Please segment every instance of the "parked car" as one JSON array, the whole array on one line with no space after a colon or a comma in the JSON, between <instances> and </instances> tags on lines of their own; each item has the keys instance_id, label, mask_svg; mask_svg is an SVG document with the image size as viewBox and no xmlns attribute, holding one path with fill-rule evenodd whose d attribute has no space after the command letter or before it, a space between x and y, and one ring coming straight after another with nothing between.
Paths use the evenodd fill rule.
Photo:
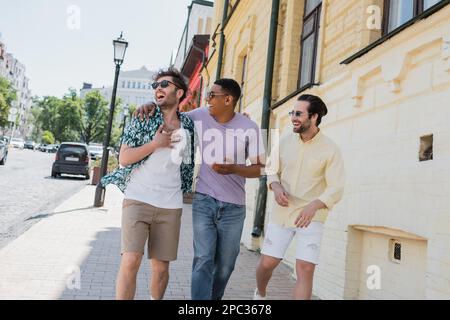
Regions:
<instances>
[{"instance_id":1,"label":"parked car","mask_svg":"<svg viewBox=\"0 0 450 320\"><path fill-rule=\"evenodd\" d=\"M10 137L4 136L0 136L0 141L3 141L6 145L10 145L9 144Z\"/></svg>"},{"instance_id":2,"label":"parked car","mask_svg":"<svg viewBox=\"0 0 450 320\"><path fill-rule=\"evenodd\" d=\"M17 148L24 149L24 140L21 138L12 138L10 143L12 147Z\"/></svg>"},{"instance_id":3,"label":"parked car","mask_svg":"<svg viewBox=\"0 0 450 320\"><path fill-rule=\"evenodd\" d=\"M35 150L36 146L35 142L33 141L26 141L24 144L24 148L26 149Z\"/></svg>"},{"instance_id":4,"label":"parked car","mask_svg":"<svg viewBox=\"0 0 450 320\"><path fill-rule=\"evenodd\" d=\"M59 147L59 145L53 144L43 144L39 146L38 149L39 150L43 152L50 153L56 153Z\"/></svg>"},{"instance_id":5,"label":"parked car","mask_svg":"<svg viewBox=\"0 0 450 320\"><path fill-rule=\"evenodd\" d=\"M0 165L5 165L7 159L8 151L8 145L2 140L0 140Z\"/></svg>"},{"instance_id":6,"label":"parked car","mask_svg":"<svg viewBox=\"0 0 450 320\"><path fill-rule=\"evenodd\" d=\"M47 145L48 144L44 144L40 143L42 144L38 144L36 148L38 151L45 152L45 148Z\"/></svg>"},{"instance_id":7,"label":"parked car","mask_svg":"<svg viewBox=\"0 0 450 320\"><path fill-rule=\"evenodd\" d=\"M63 142L56 153L55 160L52 166L51 176L55 178L63 174L84 175L86 179L90 179L90 167L89 163L90 159L89 154L88 147L86 144L71 142Z\"/></svg>"},{"instance_id":8,"label":"parked car","mask_svg":"<svg viewBox=\"0 0 450 320\"><path fill-rule=\"evenodd\" d=\"M51 153L56 153L58 151L59 147L59 145L57 144L50 144L52 145L47 145L46 150L46 152Z\"/></svg>"},{"instance_id":9,"label":"parked car","mask_svg":"<svg viewBox=\"0 0 450 320\"><path fill-rule=\"evenodd\" d=\"M103 154L103 146L101 145L89 145L88 147L90 156L92 160L96 160L102 158Z\"/></svg>"}]
</instances>

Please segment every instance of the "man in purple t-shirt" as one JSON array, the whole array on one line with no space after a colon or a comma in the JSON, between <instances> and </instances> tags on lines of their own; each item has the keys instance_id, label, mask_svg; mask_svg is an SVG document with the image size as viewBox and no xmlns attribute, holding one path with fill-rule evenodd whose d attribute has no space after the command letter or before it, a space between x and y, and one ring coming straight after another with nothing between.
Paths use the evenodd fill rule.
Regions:
<instances>
[{"instance_id":1,"label":"man in purple t-shirt","mask_svg":"<svg viewBox=\"0 0 450 320\"><path fill-rule=\"evenodd\" d=\"M234 111L241 94L240 84L231 79L220 79L215 82L207 96L208 107L199 108L186 113L194 122L201 153L201 163L196 186L196 191L193 202L193 229L194 257L192 270L191 295L192 300L218 300L222 298L228 281L234 268L239 251L246 210L245 203L245 178L256 178L261 175L264 161L264 149L259 128L256 123L245 116ZM148 113L152 107L147 104L140 108L137 112Z\"/></svg>"}]
</instances>

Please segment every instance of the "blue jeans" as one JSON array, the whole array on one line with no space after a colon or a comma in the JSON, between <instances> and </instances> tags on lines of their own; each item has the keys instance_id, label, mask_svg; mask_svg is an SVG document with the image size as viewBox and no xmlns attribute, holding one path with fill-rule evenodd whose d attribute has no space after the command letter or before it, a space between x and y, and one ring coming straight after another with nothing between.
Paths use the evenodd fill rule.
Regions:
<instances>
[{"instance_id":1,"label":"blue jeans","mask_svg":"<svg viewBox=\"0 0 450 320\"><path fill-rule=\"evenodd\" d=\"M208 195L196 193L193 202L193 233L194 255L191 282L191 296L193 300L221 300L227 284L235 265L236 260L240 250L240 242L246 211L245 206L228 203L220 201Z\"/></svg>"}]
</instances>

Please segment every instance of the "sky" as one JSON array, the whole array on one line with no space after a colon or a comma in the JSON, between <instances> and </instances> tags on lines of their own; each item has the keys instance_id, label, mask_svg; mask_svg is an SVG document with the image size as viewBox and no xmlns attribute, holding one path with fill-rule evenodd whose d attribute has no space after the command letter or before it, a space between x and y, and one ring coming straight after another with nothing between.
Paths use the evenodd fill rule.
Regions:
<instances>
[{"instance_id":1,"label":"sky","mask_svg":"<svg viewBox=\"0 0 450 320\"><path fill-rule=\"evenodd\" d=\"M6 44L7 52L12 53L26 68L26 75L30 80L32 95L42 96L46 95L63 96L71 87L79 90L84 82L92 83L96 87L112 85L114 76L113 48L112 41L118 37L122 30L125 40L129 42L122 70L138 69L144 65L152 71L169 65L172 52L177 49L187 18L187 7L192 0L26 0L0 0L0 40Z\"/></svg>"}]
</instances>

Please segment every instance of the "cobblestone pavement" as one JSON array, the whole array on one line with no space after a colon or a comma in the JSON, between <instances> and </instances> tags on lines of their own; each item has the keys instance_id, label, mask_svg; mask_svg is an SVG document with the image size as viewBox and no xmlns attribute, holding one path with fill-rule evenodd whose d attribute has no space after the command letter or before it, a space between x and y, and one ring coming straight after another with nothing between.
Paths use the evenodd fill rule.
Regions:
<instances>
[{"instance_id":1,"label":"cobblestone pavement","mask_svg":"<svg viewBox=\"0 0 450 320\"><path fill-rule=\"evenodd\" d=\"M120 227L122 194L114 187L107 187L105 208L92 208L95 187L88 186L56 208L54 213L41 220L21 236L0 250L0 299L114 299L115 291L115 282L120 260ZM185 205L183 213L182 228L178 256L178 260L171 264L170 279L165 298L169 300L177 299L184 300L190 299L190 274L192 262L192 242L191 205ZM259 255L241 246L241 251L225 294L224 299L251 300L255 284L255 269ZM290 299L294 284L289 268L282 264L274 273L268 291L270 299ZM151 273L147 259L143 261L138 275L136 299L149 300L148 285Z\"/></svg>"},{"instance_id":2,"label":"cobblestone pavement","mask_svg":"<svg viewBox=\"0 0 450 320\"><path fill-rule=\"evenodd\" d=\"M10 149L6 165L0 167L0 248L27 230L42 217L52 212L54 208L72 195L80 190L89 182L82 178L65 176L55 179L50 178L51 168L56 154L49 154L38 151L13 149Z\"/></svg>"}]
</instances>

